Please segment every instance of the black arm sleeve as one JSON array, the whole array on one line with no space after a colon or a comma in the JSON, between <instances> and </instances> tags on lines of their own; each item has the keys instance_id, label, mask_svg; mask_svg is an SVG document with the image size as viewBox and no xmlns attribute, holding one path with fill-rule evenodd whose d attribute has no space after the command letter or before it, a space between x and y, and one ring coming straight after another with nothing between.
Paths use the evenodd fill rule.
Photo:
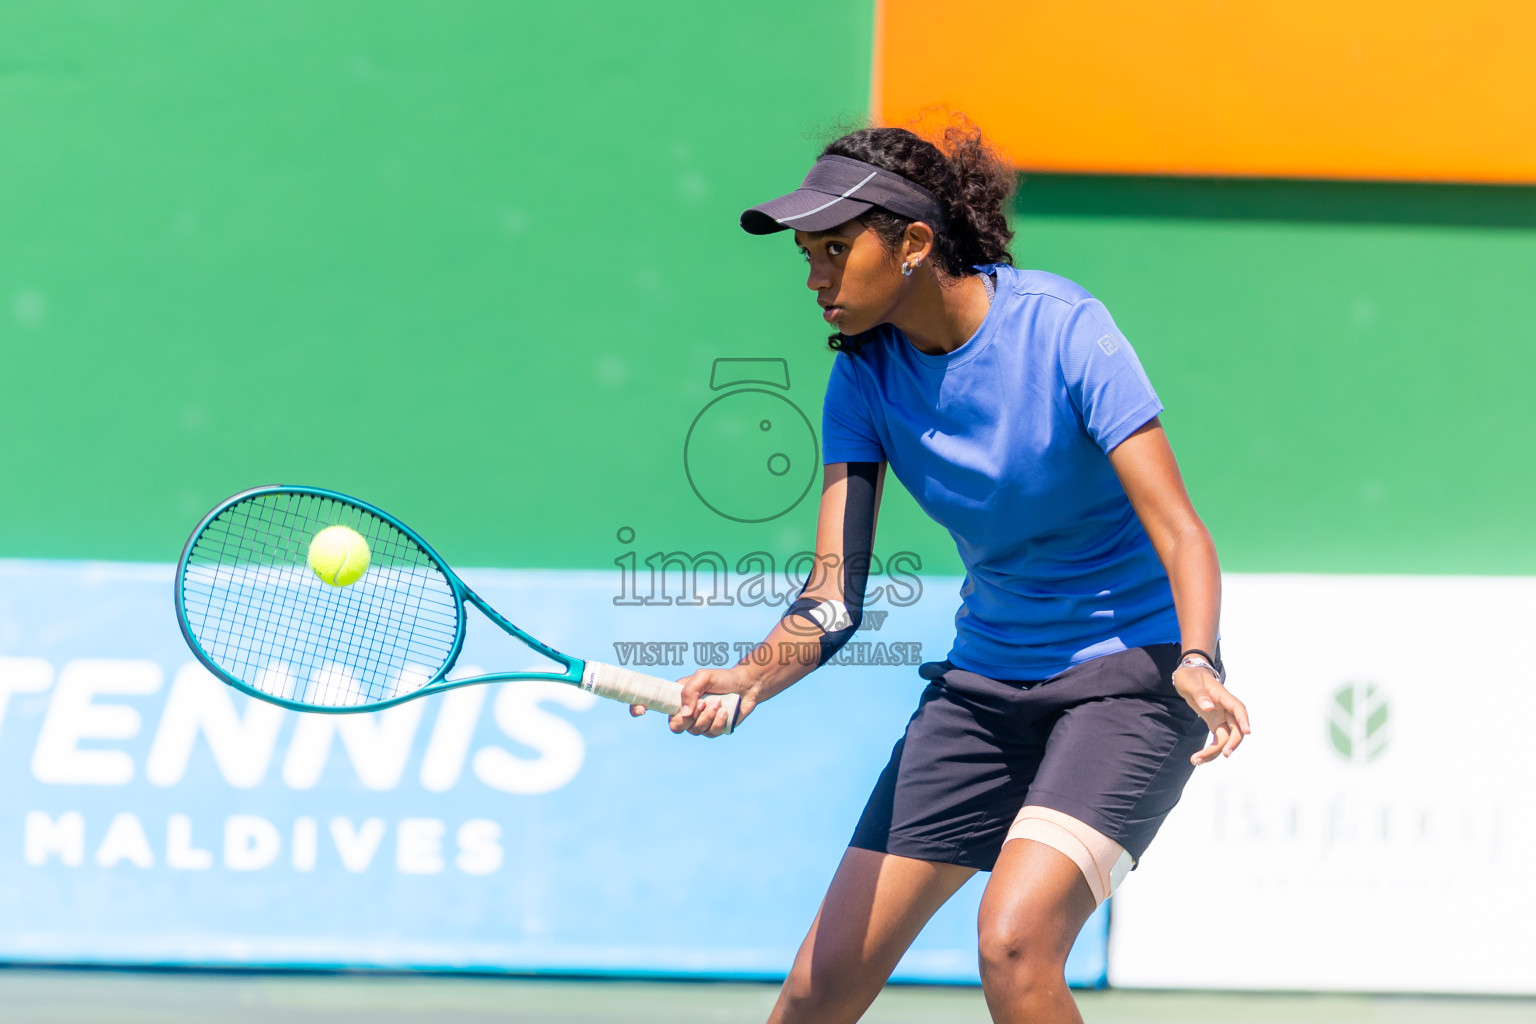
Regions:
<instances>
[{"instance_id":1,"label":"black arm sleeve","mask_svg":"<svg viewBox=\"0 0 1536 1024\"><path fill-rule=\"evenodd\" d=\"M845 491L840 590L847 615L838 615L839 609L830 602L803 597L805 586L783 617L796 616L806 620L821 630L819 666L825 664L854 634L860 626L869 570L872 559L872 544L876 507L876 495L880 466L879 462L849 462Z\"/></svg>"}]
</instances>

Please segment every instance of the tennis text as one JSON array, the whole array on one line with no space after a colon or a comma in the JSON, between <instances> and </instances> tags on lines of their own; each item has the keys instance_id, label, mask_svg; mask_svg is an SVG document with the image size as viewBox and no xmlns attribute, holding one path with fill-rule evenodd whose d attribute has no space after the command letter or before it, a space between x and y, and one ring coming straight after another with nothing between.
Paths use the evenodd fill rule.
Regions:
<instances>
[{"instance_id":1,"label":"tennis text","mask_svg":"<svg viewBox=\"0 0 1536 1024\"><path fill-rule=\"evenodd\" d=\"M375 713L342 715L300 714L240 695L195 663L184 664L166 684L166 674L157 662L133 659L75 659L56 669L41 658L0 658L0 727L4 727L7 709L19 701L47 701L31 744L30 771L36 782L58 786L114 787L130 785L140 773L152 786L173 789L192 773L216 775L235 791L276 786L299 791L357 787L373 793L415 788L428 794L443 793L471 780L501 794L536 795L559 789L576 777L586 756L585 740L566 715L590 709L599 699L572 685L530 680L449 690L439 698L407 702ZM158 706L158 720L146 724L142 710ZM6 733L6 746L14 751L22 736ZM350 777L334 754L338 747L351 768ZM459 669L466 677L483 671L467 664Z\"/></svg>"}]
</instances>

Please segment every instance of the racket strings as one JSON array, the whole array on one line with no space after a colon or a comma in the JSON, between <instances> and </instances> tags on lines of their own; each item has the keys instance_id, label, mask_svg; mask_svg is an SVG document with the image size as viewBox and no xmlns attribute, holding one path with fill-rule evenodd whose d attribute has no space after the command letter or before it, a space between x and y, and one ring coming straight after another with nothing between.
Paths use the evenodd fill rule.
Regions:
<instances>
[{"instance_id":1,"label":"racket strings","mask_svg":"<svg viewBox=\"0 0 1536 1024\"><path fill-rule=\"evenodd\" d=\"M453 651L459 628L459 604L451 585L435 561L403 531L365 509L329 497L288 492L258 494L225 509L200 535L189 555L182 587L188 626L212 661L248 686L274 696L322 706L351 706L386 700L416 690L436 676ZM345 525L362 536L370 549L370 569L349 587L329 587L307 567L308 544L322 528Z\"/></svg>"}]
</instances>

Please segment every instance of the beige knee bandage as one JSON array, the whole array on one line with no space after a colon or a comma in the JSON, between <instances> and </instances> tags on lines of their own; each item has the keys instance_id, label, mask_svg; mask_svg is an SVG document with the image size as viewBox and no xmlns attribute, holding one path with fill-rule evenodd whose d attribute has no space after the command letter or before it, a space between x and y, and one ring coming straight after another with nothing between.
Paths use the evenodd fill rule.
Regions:
<instances>
[{"instance_id":1,"label":"beige knee bandage","mask_svg":"<svg viewBox=\"0 0 1536 1024\"><path fill-rule=\"evenodd\" d=\"M1054 848L1076 863L1087 881L1097 904L1102 904L1118 886L1135 862L1121 845L1085 823L1067 814L1039 805L1027 805L1020 810L1004 840L1029 839Z\"/></svg>"}]
</instances>

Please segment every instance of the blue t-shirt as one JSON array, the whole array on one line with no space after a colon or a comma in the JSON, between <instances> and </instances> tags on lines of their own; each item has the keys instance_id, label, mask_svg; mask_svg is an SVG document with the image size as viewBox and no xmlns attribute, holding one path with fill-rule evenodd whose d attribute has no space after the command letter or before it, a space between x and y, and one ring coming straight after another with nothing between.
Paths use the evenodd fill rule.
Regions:
<instances>
[{"instance_id":1,"label":"blue t-shirt","mask_svg":"<svg viewBox=\"0 0 1536 1024\"><path fill-rule=\"evenodd\" d=\"M838 354L827 388L823 413L824 463L884 460L925 511L953 536L966 571L950 661L964 669L1000 679L1042 679L1084 661L1121 650L1180 639L1168 577L1106 454L1163 409L1134 352L1101 303L1076 284L1049 273L998 266L978 268L996 273L997 289L988 313L977 333L958 349L945 355L923 354L888 324L855 355Z\"/></svg>"}]
</instances>

